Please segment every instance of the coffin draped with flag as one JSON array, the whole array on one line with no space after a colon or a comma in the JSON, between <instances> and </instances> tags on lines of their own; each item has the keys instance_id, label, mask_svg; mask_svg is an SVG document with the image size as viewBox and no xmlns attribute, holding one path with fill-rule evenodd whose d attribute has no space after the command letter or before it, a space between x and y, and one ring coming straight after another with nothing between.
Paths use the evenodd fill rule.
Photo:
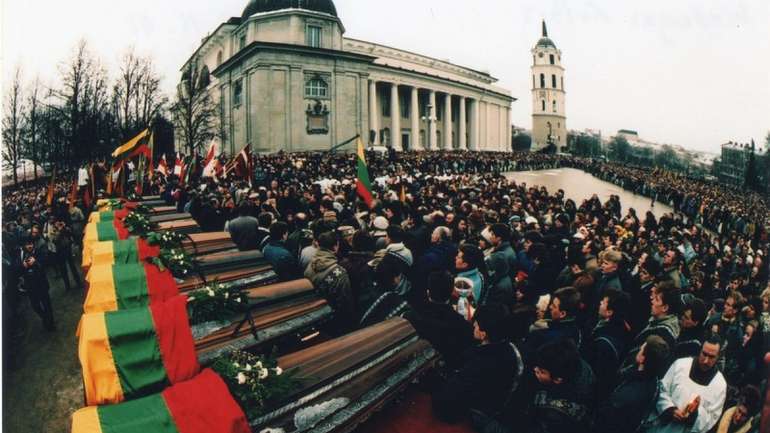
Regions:
<instances>
[{"instance_id":1,"label":"coffin draped with flag","mask_svg":"<svg viewBox=\"0 0 770 433\"><path fill-rule=\"evenodd\" d=\"M124 310L132 308L142 307L167 300L179 294L179 290L171 272L166 269L162 270L154 264L145 262L92 266L86 277L89 288L84 305L85 313Z\"/></svg>"},{"instance_id":2,"label":"coffin draped with flag","mask_svg":"<svg viewBox=\"0 0 770 433\"><path fill-rule=\"evenodd\" d=\"M165 302L155 303L147 307L118 311L87 314L83 315L78 351L83 373L86 402L90 405L109 404L137 398L161 391L168 385L192 378L198 373L199 367L186 309L187 297L178 296Z\"/></svg>"},{"instance_id":3,"label":"coffin draped with flag","mask_svg":"<svg viewBox=\"0 0 770 433\"><path fill-rule=\"evenodd\" d=\"M162 392L135 400L111 406L89 407L77 411L72 418L72 433L251 433L250 427L243 412L231 395L226 385L218 375L207 368L193 379L173 385Z\"/></svg>"}]
</instances>

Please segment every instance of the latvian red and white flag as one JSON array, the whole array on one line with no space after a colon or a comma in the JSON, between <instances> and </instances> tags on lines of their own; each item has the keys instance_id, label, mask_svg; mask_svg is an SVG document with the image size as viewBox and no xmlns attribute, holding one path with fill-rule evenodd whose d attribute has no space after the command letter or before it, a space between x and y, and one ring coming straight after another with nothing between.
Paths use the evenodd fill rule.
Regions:
<instances>
[{"instance_id":1,"label":"latvian red and white flag","mask_svg":"<svg viewBox=\"0 0 770 433\"><path fill-rule=\"evenodd\" d=\"M158 167L157 165L156 171L159 172L165 176L168 176L168 166L167 166L165 154L163 154L158 162Z\"/></svg>"},{"instance_id":2,"label":"latvian red and white flag","mask_svg":"<svg viewBox=\"0 0 770 433\"><path fill-rule=\"evenodd\" d=\"M176 155L176 159L174 169L174 174L178 176L181 176L182 172L183 162L182 156L178 153Z\"/></svg>"},{"instance_id":3,"label":"latvian red and white flag","mask_svg":"<svg viewBox=\"0 0 770 433\"><path fill-rule=\"evenodd\" d=\"M206 156L203 162L203 177L215 177L217 172L217 166L219 162L216 156L216 141L212 140L210 145Z\"/></svg>"}]
</instances>

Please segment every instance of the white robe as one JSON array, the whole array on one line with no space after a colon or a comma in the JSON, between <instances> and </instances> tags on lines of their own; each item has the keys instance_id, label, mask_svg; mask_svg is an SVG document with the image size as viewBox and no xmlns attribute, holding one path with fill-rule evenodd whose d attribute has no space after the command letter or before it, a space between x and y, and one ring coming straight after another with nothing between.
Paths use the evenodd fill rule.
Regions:
<instances>
[{"instance_id":1,"label":"white robe","mask_svg":"<svg viewBox=\"0 0 770 433\"><path fill-rule=\"evenodd\" d=\"M707 386L703 386L694 382L689 376L694 358L683 358L674 362L660 383L660 392L656 407L656 411L658 415L672 406L681 409L691 402L696 394L701 397L696 420L692 427L688 429L684 423L673 422L651 428L647 433L706 433L717 423L721 416L726 396L726 382L721 372L718 372Z\"/></svg>"}]
</instances>

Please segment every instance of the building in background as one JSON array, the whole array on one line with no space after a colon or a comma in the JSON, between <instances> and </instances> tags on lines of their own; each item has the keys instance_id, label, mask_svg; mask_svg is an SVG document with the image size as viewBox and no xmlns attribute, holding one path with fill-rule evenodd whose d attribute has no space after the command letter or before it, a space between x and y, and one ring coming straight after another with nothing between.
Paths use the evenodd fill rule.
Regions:
<instances>
[{"instance_id":1,"label":"building in background","mask_svg":"<svg viewBox=\"0 0 770 433\"><path fill-rule=\"evenodd\" d=\"M722 182L737 187L742 187L746 186L749 173L750 161L752 153L754 157L754 174L756 177L756 189L762 192L770 192L770 153L760 147L753 146L753 143L739 143L730 141L721 146L721 154L720 158L714 161L714 165L713 174Z\"/></svg>"},{"instance_id":2,"label":"building in background","mask_svg":"<svg viewBox=\"0 0 770 433\"><path fill-rule=\"evenodd\" d=\"M248 144L256 152L328 150L358 135L370 144L391 146L397 150L460 149L491 151L511 151L510 109L514 99L508 90L495 85L497 79L490 74L419 54L374 43L344 37L345 29L332 0L250 0L241 15L221 24L205 38L183 67L183 71L194 68L210 75L209 93L219 103L224 140L220 149L233 155ZM345 148L353 149L354 141Z\"/></svg>"},{"instance_id":3,"label":"building in background","mask_svg":"<svg viewBox=\"0 0 770 433\"><path fill-rule=\"evenodd\" d=\"M562 63L561 52L548 36L545 20L542 24L542 36L531 51L532 55L532 151L541 150L553 144L559 152L567 147L567 137L564 70Z\"/></svg>"}]
</instances>

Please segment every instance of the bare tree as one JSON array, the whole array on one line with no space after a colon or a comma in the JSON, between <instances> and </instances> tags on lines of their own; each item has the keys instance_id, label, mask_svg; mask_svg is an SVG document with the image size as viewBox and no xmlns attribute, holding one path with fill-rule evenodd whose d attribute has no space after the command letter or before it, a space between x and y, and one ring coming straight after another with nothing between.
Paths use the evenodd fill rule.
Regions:
<instances>
[{"instance_id":1,"label":"bare tree","mask_svg":"<svg viewBox=\"0 0 770 433\"><path fill-rule=\"evenodd\" d=\"M176 99L171 108L172 116L178 136L189 154L193 154L194 151L215 137L219 136L219 108L213 101L207 88L209 81L207 70L198 69L194 61L189 68L184 71L181 83L178 85Z\"/></svg>"},{"instance_id":2,"label":"bare tree","mask_svg":"<svg viewBox=\"0 0 770 433\"><path fill-rule=\"evenodd\" d=\"M17 67L9 90L6 96L5 107L2 123L2 136L4 144L2 151L2 156L3 160L12 171L14 185L18 185L18 175L17 171L19 164L19 160L22 154L23 136L25 125L25 112L26 108L23 99L23 91L21 79L21 68Z\"/></svg>"},{"instance_id":3,"label":"bare tree","mask_svg":"<svg viewBox=\"0 0 770 433\"><path fill-rule=\"evenodd\" d=\"M119 74L113 89L113 95L112 100L114 117L124 141L133 136L141 130L148 127L159 113L167 102L167 98L163 95L160 89L161 77L156 73L152 57L141 57L136 54L133 48L129 48L122 58Z\"/></svg>"},{"instance_id":4,"label":"bare tree","mask_svg":"<svg viewBox=\"0 0 770 433\"><path fill-rule=\"evenodd\" d=\"M63 88L58 94L64 104L61 108L64 115L67 145L65 150L71 160L80 161L86 160L98 154L105 154L112 143L113 125L112 116L109 112L110 105L106 71L90 51L85 40L81 40L75 50L73 58L61 68Z\"/></svg>"},{"instance_id":5,"label":"bare tree","mask_svg":"<svg viewBox=\"0 0 770 433\"><path fill-rule=\"evenodd\" d=\"M38 164L43 160L41 156L42 144L41 142L43 117L42 112L43 107L40 98L40 85L39 78L36 78L31 88L27 97L28 105L25 121L27 126L24 138L24 155L35 163L33 166L34 174L34 179L38 180Z\"/></svg>"}]
</instances>

